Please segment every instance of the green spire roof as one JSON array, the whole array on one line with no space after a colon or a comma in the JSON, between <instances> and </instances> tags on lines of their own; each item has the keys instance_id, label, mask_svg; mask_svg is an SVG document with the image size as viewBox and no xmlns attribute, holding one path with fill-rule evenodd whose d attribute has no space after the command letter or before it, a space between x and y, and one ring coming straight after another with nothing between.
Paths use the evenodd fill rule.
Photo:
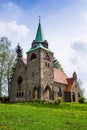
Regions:
<instances>
[{"instance_id":1,"label":"green spire roof","mask_svg":"<svg viewBox=\"0 0 87 130\"><path fill-rule=\"evenodd\" d=\"M39 42L43 42L45 40L43 34L41 25L40 20L39 18L39 23L36 35L35 40L35 41Z\"/></svg>"}]
</instances>

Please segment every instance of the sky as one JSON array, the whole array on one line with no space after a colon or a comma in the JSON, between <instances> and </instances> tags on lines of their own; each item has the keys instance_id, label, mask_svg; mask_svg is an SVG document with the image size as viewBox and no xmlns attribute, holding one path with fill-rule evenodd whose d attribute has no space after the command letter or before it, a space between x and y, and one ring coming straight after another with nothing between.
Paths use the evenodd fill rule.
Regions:
<instances>
[{"instance_id":1,"label":"sky","mask_svg":"<svg viewBox=\"0 0 87 130\"><path fill-rule=\"evenodd\" d=\"M26 53L29 49L31 46L32 41L36 38L35 37L38 25L39 15L41 16L41 23L45 39L47 40L49 44L49 48L54 52L54 55L58 60L61 64L66 74L70 77L72 77L73 72L75 71L77 72L78 80L80 80L82 89L84 89L84 94L87 98L87 46L87 0L0 0L0 37L5 36L9 37L8 38L12 43L12 48L15 48L19 42L23 50L24 57L26 57Z\"/></svg>"}]
</instances>

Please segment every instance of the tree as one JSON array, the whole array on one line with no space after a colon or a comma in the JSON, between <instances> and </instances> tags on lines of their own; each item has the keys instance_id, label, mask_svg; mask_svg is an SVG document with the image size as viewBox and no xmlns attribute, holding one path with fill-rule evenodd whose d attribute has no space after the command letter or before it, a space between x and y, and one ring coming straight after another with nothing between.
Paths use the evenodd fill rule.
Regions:
<instances>
[{"instance_id":1,"label":"tree","mask_svg":"<svg viewBox=\"0 0 87 130\"><path fill-rule=\"evenodd\" d=\"M79 78L78 83L79 87L81 91L82 97L86 98L85 97L84 92L85 92L84 88L82 88L83 83L82 82Z\"/></svg>"},{"instance_id":2,"label":"tree","mask_svg":"<svg viewBox=\"0 0 87 130\"><path fill-rule=\"evenodd\" d=\"M79 103L85 103L86 101L85 97L83 95L81 98L80 96Z\"/></svg>"},{"instance_id":3,"label":"tree","mask_svg":"<svg viewBox=\"0 0 87 130\"><path fill-rule=\"evenodd\" d=\"M14 52L11 48L11 43L8 39L7 37L2 37L0 40L0 98L2 94L3 89L5 94L6 91L10 90L9 89L9 84L10 76L12 72L12 68L14 57L15 56ZM8 90L7 89L8 87Z\"/></svg>"},{"instance_id":4,"label":"tree","mask_svg":"<svg viewBox=\"0 0 87 130\"><path fill-rule=\"evenodd\" d=\"M18 45L16 49L17 57L18 58L22 57L23 56L23 52L21 47L18 42Z\"/></svg>"},{"instance_id":5,"label":"tree","mask_svg":"<svg viewBox=\"0 0 87 130\"><path fill-rule=\"evenodd\" d=\"M56 68L62 71L63 71L63 69L61 65L57 59L55 57L53 61L54 67L55 68Z\"/></svg>"},{"instance_id":6,"label":"tree","mask_svg":"<svg viewBox=\"0 0 87 130\"><path fill-rule=\"evenodd\" d=\"M13 72L13 68L15 65L15 51L11 49L10 48L10 52L8 56L7 67L6 73L6 77L8 89L8 96L9 94L10 89L10 85L9 82L10 84L10 79Z\"/></svg>"}]
</instances>

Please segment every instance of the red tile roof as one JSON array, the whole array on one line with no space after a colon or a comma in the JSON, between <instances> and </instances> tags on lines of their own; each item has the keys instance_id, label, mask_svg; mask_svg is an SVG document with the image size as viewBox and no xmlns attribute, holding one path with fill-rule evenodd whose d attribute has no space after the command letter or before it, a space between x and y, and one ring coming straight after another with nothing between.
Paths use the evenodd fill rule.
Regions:
<instances>
[{"instance_id":1,"label":"red tile roof","mask_svg":"<svg viewBox=\"0 0 87 130\"><path fill-rule=\"evenodd\" d=\"M67 80L68 78L68 76L62 71L58 69L56 69L54 67L54 82L63 83L64 84L68 84Z\"/></svg>"},{"instance_id":2,"label":"red tile roof","mask_svg":"<svg viewBox=\"0 0 87 130\"><path fill-rule=\"evenodd\" d=\"M72 88L72 87L71 83L70 85L68 85L67 89L66 87L66 92L70 92Z\"/></svg>"},{"instance_id":3,"label":"red tile roof","mask_svg":"<svg viewBox=\"0 0 87 130\"><path fill-rule=\"evenodd\" d=\"M69 78L67 79L68 85L68 87L66 89L67 92L70 92L72 88L74 80L73 78Z\"/></svg>"},{"instance_id":4,"label":"red tile roof","mask_svg":"<svg viewBox=\"0 0 87 130\"><path fill-rule=\"evenodd\" d=\"M74 79L72 78L68 78L67 80L68 84L73 84Z\"/></svg>"}]
</instances>

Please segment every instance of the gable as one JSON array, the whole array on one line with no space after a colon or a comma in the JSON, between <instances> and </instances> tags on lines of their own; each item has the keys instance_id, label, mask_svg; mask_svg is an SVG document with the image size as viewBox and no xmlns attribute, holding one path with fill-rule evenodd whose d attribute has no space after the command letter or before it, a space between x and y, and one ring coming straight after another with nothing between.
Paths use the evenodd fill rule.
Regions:
<instances>
[{"instance_id":1,"label":"gable","mask_svg":"<svg viewBox=\"0 0 87 130\"><path fill-rule=\"evenodd\" d=\"M26 59L22 57L20 58L25 65L27 64L27 59Z\"/></svg>"},{"instance_id":2,"label":"gable","mask_svg":"<svg viewBox=\"0 0 87 130\"><path fill-rule=\"evenodd\" d=\"M66 89L67 92L69 92L73 89L78 89L79 85L78 86L78 81L76 80L73 79L75 78L69 78L68 80L67 78L68 86Z\"/></svg>"},{"instance_id":3,"label":"gable","mask_svg":"<svg viewBox=\"0 0 87 130\"><path fill-rule=\"evenodd\" d=\"M26 60L26 58L25 60L22 56L20 59L16 64L13 69L12 68L13 74L11 75L11 79L15 78L18 74L22 74L26 69L26 63L27 65Z\"/></svg>"},{"instance_id":4,"label":"gable","mask_svg":"<svg viewBox=\"0 0 87 130\"><path fill-rule=\"evenodd\" d=\"M67 81L68 76L62 71L58 69L54 68L54 82L56 82L64 84L68 84Z\"/></svg>"}]
</instances>

